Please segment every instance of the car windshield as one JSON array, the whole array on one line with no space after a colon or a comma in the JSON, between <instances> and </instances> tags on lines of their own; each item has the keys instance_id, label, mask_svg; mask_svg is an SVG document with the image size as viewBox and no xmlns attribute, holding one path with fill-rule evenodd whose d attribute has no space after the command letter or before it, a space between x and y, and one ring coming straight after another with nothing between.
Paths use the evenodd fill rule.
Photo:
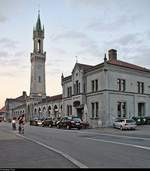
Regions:
<instances>
[{"instance_id":1,"label":"car windshield","mask_svg":"<svg viewBox=\"0 0 150 171\"><path fill-rule=\"evenodd\" d=\"M81 119L79 118L73 118L74 121L80 121L81 123Z\"/></svg>"},{"instance_id":2,"label":"car windshield","mask_svg":"<svg viewBox=\"0 0 150 171\"><path fill-rule=\"evenodd\" d=\"M133 123L134 122L135 124L135 121L131 119L132 120L126 120L126 123Z\"/></svg>"}]
</instances>

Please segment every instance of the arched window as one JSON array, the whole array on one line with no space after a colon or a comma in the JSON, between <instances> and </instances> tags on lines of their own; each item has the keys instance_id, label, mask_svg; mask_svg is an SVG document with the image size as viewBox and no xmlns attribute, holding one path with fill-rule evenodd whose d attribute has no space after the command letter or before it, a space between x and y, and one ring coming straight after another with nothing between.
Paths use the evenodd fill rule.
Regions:
<instances>
[{"instance_id":1,"label":"arched window","mask_svg":"<svg viewBox=\"0 0 150 171\"><path fill-rule=\"evenodd\" d=\"M54 107L54 112L55 118L58 112L58 108L56 104Z\"/></svg>"},{"instance_id":2,"label":"arched window","mask_svg":"<svg viewBox=\"0 0 150 171\"><path fill-rule=\"evenodd\" d=\"M41 42L42 41L38 40L38 51L40 54L41 50Z\"/></svg>"},{"instance_id":3,"label":"arched window","mask_svg":"<svg viewBox=\"0 0 150 171\"><path fill-rule=\"evenodd\" d=\"M51 106L49 106L48 109L48 114L51 114Z\"/></svg>"},{"instance_id":4,"label":"arched window","mask_svg":"<svg viewBox=\"0 0 150 171\"><path fill-rule=\"evenodd\" d=\"M35 115L37 113L37 109L35 107L34 112Z\"/></svg>"}]
</instances>

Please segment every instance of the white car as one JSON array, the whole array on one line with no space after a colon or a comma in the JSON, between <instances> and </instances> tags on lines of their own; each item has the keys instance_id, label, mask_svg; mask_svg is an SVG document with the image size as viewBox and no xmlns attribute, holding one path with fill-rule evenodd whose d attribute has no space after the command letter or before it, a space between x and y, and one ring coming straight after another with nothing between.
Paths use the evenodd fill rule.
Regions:
<instances>
[{"instance_id":1,"label":"white car","mask_svg":"<svg viewBox=\"0 0 150 171\"><path fill-rule=\"evenodd\" d=\"M118 118L120 119L116 119L113 124L114 129L115 128L118 128L122 130L127 129L134 129L135 130L137 126L136 122L132 119L126 119L122 118L124 119Z\"/></svg>"},{"instance_id":2,"label":"white car","mask_svg":"<svg viewBox=\"0 0 150 171\"><path fill-rule=\"evenodd\" d=\"M42 126L42 121L40 120L38 120L37 123L38 126Z\"/></svg>"}]
</instances>

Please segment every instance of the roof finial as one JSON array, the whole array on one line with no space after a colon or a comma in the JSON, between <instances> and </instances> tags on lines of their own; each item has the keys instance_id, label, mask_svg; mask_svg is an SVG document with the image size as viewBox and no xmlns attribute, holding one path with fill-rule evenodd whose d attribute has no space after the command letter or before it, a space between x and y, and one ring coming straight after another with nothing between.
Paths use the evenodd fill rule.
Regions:
<instances>
[{"instance_id":1,"label":"roof finial","mask_svg":"<svg viewBox=\"0 0 150 171\"><path fill-rule=\"evenodd\" d=\"M108 61L107 60L106 54L105 52L104 58L104 62Z\"/></svg>"},{"instance_id":2,"label":"roof finial","mask_svg":"<svg viewBox=\"0 0 150 171\"><path fill-rule=\"evenodd\" d=\"M76 56L76 63L78 63L78 59L76 55L75 58Z\"/></svg>"},{"instance_id":3,"label":"roof finial","mask_svg":"<svg viewBox=\"0 0 150 171\"><path fill-rule=\"evenodd\" d=\"M40 14L40 4L38 4L38 17Z\"/></svg>"},{"instance_id":4,"label":"roof finial","mask_svg":"<svg viewBox=\"0 0 150 171\"><path fill-rule=\"evenodd\" d=\"M40 18L40 5L38 3L38 16L36 25L36 29L37 31L41 31L42 30Z\"/></svg>"}]
</instances>

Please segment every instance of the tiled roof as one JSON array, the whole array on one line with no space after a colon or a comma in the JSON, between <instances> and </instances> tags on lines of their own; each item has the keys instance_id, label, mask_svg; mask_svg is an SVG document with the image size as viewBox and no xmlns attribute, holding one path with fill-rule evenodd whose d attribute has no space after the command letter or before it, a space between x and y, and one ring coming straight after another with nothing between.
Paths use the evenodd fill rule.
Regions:
<instances>
[{"instance_id":1,"label":"tiled roof","mask_svg":"<svg viewBox=\"0 0 150 171\"><path fill-rule=\"evenodd\" d=\"M1 112L6 112L6 110L5 106L1 108L0 111Z\"/></svg>"},{"instance_id":2,"label":"tiled roof","mask_svg":"<svg viewBox=\"0 0 150 171\"><path fill-rule=\"evenodd\" d=\"M150 70L146 68L138 66L139 65L136 65L122 61L118 60L110 60L106 62L109 64L110 64L123 67L129 68L142 71L146 72L150 72Z\"/></svg>"},{"instance_id":3,"label":"tiled roof","mask_svg":"<svg viewBox=\"0 0 150 171\"><path fill-rule=\"evenodd\" d=\"M93 67L92 65L88 65L79 63L76 64L80 67L79 68L84 70L85 72L89 69Z\"/></svg>"},{"instance_id":4,"label":"tiled roof","mask_svg":"<svg viewBox=\"0 0 150 171\"><path fill-rule=\"evenodd\" d=\"M24 102L26 98L24 96L20 96L14 99L14 100L22 102Z\"/></svg>"},{"instance_id":5,"label":"tiled roof","mask_svg":"<svg viewBox=\"0 0 150 171\"><path fill-rule=\"evenodd\" d=\"M48 96L47 101L51 101L60 100L62 99L62 94L58 94L60 95L50 96L49 97Z\"/></svg>"},{"instance_id":6,"label":"tiled roof","mask_svg":"<svg viewBox=\"0 0 150 171\"><path fill-rule=\"evenodd\" d=\"M63 78L64 81L69 80L73 77L71 75Z\"/></svg>"}]
</instances>

